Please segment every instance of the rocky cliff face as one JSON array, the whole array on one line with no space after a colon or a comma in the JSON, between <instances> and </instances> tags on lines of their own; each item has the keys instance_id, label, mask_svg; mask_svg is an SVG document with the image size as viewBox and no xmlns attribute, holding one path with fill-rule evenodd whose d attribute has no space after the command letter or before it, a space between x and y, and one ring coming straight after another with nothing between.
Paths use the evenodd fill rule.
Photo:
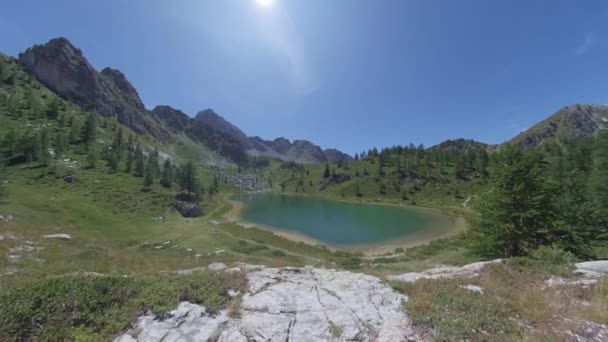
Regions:
<instances>
[{"instance_id":1,"label":"rocky cliff face","mask_svg":"<svg viewBox=\"0 0 608 342\"><path fill-rule=\"evenodd\" d=\"M590 105L578 104L563 108L550 117L516 136L510 141L523 148L527 149L543 143L552 141L563 142L576 138L593 136L598 130L608 128L608 106L598 105Z\"/></svg>"},{"instance_id":2,"label":"rocky cliff face","mask_svg":"<svg viewBox=\"0 0 608 342\"><path fill-rule=\"evenodd\" d=\"M165 142L169 139L168 133L158 127L146 109L135 89L121 72L110 68L106 68L99 72L94 69L84 56L80 50L75 47L65 38L56 38L43 45L37 45L28 49L23 53L19 55L19 60L30 73L52 90L62 97L88 110L92 111L102 116L116 118L118 122L132 129L139 134L150 134L160 141Z\"/></svg>"},{"instance_id":3,"label":"rocky cliff face","mask_svg":"<svg viewBox=\"0 0 608 342\"><path fill-rule=\"evenodd\" d=\"M210 109L206 109L201 111L196 115L195 120L199 121L205 124L218 132L229 136L236 140L244 146L246 147L248 144L248 138L246 134L236 126L226 120L221 116L217 114L214 110Z\"/></svg>"},{"instance_id":4,"label":"rocky cliff face","mask_svg":"<svg viewBox=\"0 0 608 342\"><path fill-rule=\"evenodd\" d=\"M177 109L165 105L161 105L156 107L152 110L152 114L156 116L160 120L165 123L167 127L177 133L181 132L185 132L192 122L191 118L183 112Z\"/></svg>"}]
</instances>

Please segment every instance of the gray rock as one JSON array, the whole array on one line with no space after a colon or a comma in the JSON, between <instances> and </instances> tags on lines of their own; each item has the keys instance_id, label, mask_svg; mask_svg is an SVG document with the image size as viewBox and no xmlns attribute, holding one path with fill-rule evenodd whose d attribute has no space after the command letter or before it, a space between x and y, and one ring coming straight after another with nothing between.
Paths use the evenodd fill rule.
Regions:
<instances>
[{"instance_id":1,"label":"gray rock","mask_svg":"<svg viewBox=\"0 0 608 342\"><path fill-rule=\"evenodd\" d=\"M239 320L230 318L226 309L213 318L207 315L204 307L184 302L166 320L158 320L151 316L140 317L126 334L118 337L115 341L182 340L199 341L212 340L220 342L237 341L377 341L395 342L418 338L411 326L411 322L401 306L408 299L381 282L377 277L361 274L308 267L304 268L260 268L248 274L249 287L242 297Z\"/></svg>"},{"instance_id":2,"label":"gray rock","mask_svg":"<svg viewBox=\"0 0 608 342\"><path fill-rule=\"evenodd\" d=\"M501 259L490 261L480 262L469 264L461 267L447 266L443 265L421 272L412 272L399 275L393 275L387 276L388 280L407 282L415 282L420 279L435 279L463 277L474 277L478 276L485 266L490 264L501 263Z\"/></svg>"},{"instance_id":3,"label":"gray rock","mask_svg":"<svg viewBox=\"0 0 608 342\"><path fill-rule=\"evenodd\" d=\"M79 179L73 176L66 176L62 179L67 183L79 183Z\"/></svg>"},{"instance_id":4,"label":"gray rock","mask_svg":"<svg viewBox=\"0 0 608 342\"><path fill-rule=\"evenodd\" d=\"M474 285L469 284L467 285L461 285L458 287L471 291L469 292L477 293L481 295L484 293L483 287L482 289L481 287Z\"/></svg>"},{"instance_id":5,"label":"gray rock","mask_svg":"<svg viewBox=\"0 0 608 342\"><path fill-rule=\"evenodd\" d=\"M43 238L49 239L62 240L67 241L71 240L71 236L67 234L52 234L50 235L44 235Z\"/></svg>"},{"instance_id":6,"label":"gray rock","mask_svg":"<svg viewBox=\"0 0 608 342\"><path fill-rule=\"evenodd\" d=\"M220 271L225 269L228 267L223 263L213 263L208 265L208 269L212 271Z\"/></svg>"},{"instance_id":7,"label":"gray rock","mask_svg":"<svg viewBox=\"0 0 608 342\"><path fill-rule=\"evenodd\" d=\"M174 206L175 209L184 217L189 218L193 218L198 217L202 215L202 211L198 205L191 203L181 202L177 202Z\"/></svg>"},{"instance_id":8,"label":"gray rock","mask_svg":"<svg viewBox=\"0 0 608 342\"><path fill-rule=\"evenodd\" d=\"M580 274L588 278L598 278L605 275L608 275L608 260L599 260L595 261L583 262L575 264L576 268L575 273Z\"/></svg>"}]
</instances>

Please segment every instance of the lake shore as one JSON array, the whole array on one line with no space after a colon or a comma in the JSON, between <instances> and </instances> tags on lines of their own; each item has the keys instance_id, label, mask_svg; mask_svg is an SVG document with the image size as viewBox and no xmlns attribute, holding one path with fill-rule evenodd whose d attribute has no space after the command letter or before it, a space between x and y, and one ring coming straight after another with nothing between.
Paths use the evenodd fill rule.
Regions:
<instances>
[{"instance_id":1,"label":"lake shore","mask_svg":"<svg viewBox=\"0 0 608 342\"><path fill-rule=\"evenodd\" d=\"M247 222L243 220L240 214L245 205L242 202L234 200L226 200L232 207L223 217L227 220L235 223L247 228L257 228L272 232L277 235L296 242L300 242L315 246L323 246L332 251L337 251L339 250L362 253L366 256L372 256L389 255L394 253L395 249L400 248L406 249L426 244L434 240L448 238L465 232L467 228L466 221L463 215L456 213L446 213L444 209L426 208L420 208L434 211L436 213L448 216L450 221L449 227L414 233L404 238L389 240L378 243L347 246L333 246L305 235L301 234L278 227L273 227ZM353 203L383 205L379 203L365 203L355 202ZM387 204L387 206L406 207L393 204Z\"/></svg>"}]
</instances>

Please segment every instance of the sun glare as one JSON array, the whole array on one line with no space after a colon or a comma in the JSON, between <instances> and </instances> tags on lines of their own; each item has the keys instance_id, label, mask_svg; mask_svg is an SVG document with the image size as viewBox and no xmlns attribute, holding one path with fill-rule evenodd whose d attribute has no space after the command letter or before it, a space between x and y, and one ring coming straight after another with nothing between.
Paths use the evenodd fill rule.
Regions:
<instances>
[{"instance_id":1,"label":"sun glare","mask_svg":"<svg viewBox=\"0 0 608 342\"><path fill-rule=\"evenodd\" d=\"M269 7L273 5L274 0L255 0L258 5L262 7Z\"/></svg>"}]
</instances>

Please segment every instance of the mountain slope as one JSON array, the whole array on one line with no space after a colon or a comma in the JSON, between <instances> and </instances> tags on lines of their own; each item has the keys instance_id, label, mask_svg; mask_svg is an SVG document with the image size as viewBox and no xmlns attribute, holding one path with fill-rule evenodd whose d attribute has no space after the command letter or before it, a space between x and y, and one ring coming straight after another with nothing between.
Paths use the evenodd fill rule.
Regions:
<instances>
[{"instance_id":1,"label":"mountain slope","mask_svg":"<svg viewBox=\"0 0 608 342\"><path fill-rule=\"evenodd\" d=\"M150 134L162 143L169 141L169 134L156 123L147 111L136 90L121 72L107 67L98 73L79 50L75 47L65 38L56 38L43 45L35 45L19 55L19 60L30 73L49 88L62 97L86 109L105 117L113 117L120 123L130 128L138 134Z\"/></svg>"},{"instance_id":2,"label":"mountain slope","mask_svg":"<svg viewBox=\"0 0 608 342\"><path fill-rule=\"evenodd\" d=\"M275 158L285 161L292 161L303 164L348 161L353 160L350 156L340 151L333 149L323 150L318 146L307 140L295 140L292 142L288 139L280 137L272 141L264 140L258 137L248 137L244 132L211 109L207 109L198 113L194 121L204 123L209 127L222 134L229 136L240 144L250 156L263 156Z\"/></svg>"},{"instance_id":3,"label":"mountain slope","mask_svg":"<svg viewBox=\"0 0 608 342\"><path fill-rule=\"evenodd\" d=\"M535 125L529 129L519 134L509 141L523 148L527 149L546 142L554 141L562 143L576 138L594 136L599 129L604 129L608 128L608 106L599 105L578 104L570 106L566 106L545 120Z\"/></svg>"}]
</instances>

